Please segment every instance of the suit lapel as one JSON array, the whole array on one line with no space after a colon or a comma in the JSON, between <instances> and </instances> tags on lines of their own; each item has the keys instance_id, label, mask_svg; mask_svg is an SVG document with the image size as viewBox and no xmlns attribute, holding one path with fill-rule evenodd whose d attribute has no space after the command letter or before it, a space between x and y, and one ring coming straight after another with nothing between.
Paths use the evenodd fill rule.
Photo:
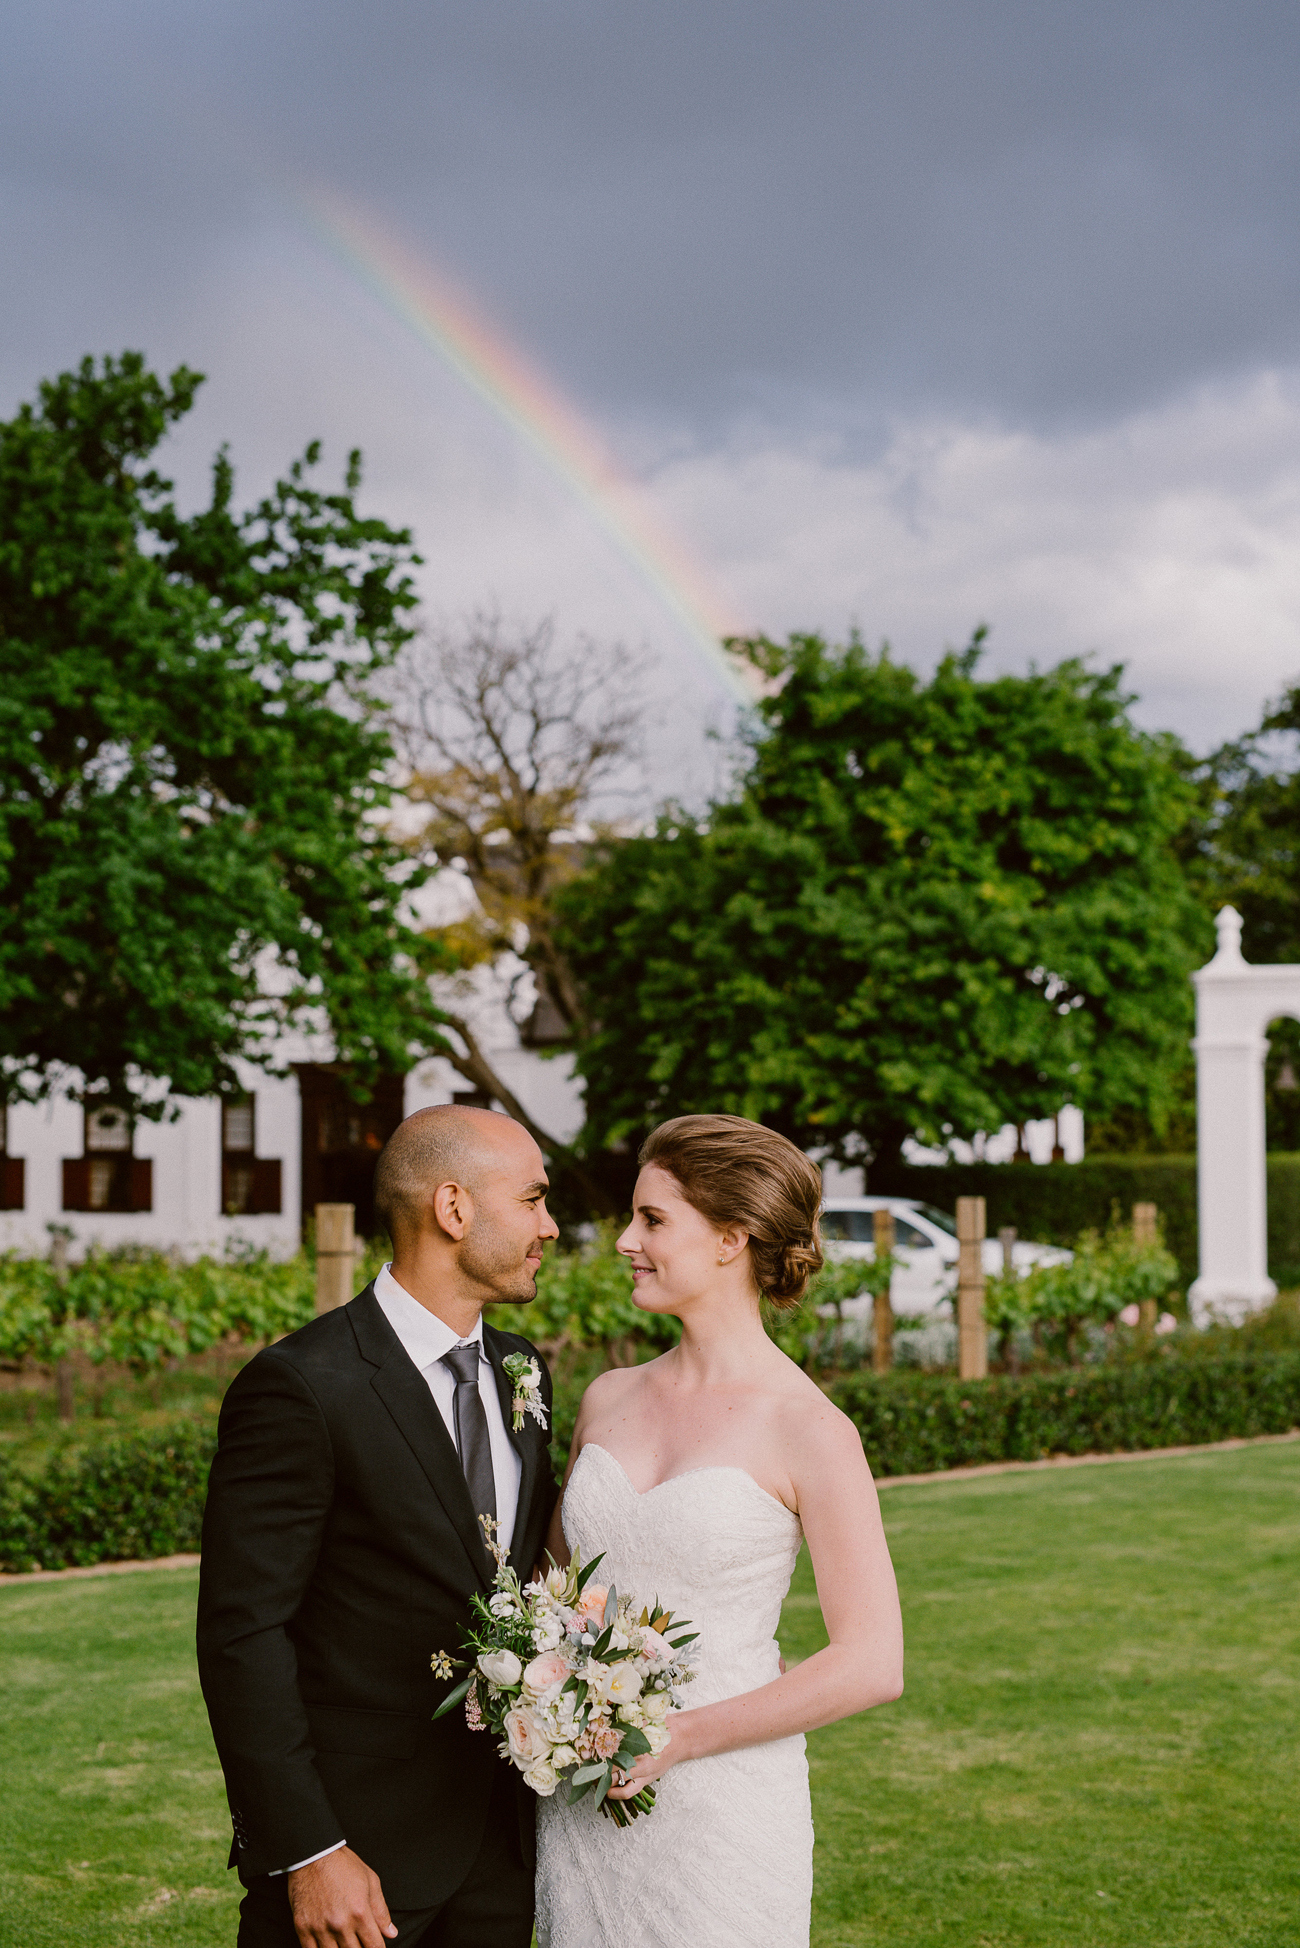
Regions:
<instances>
[{"instance_id":1,"label":"suit lapel","mask_svg":"<svg viewBox=\"0 0 1300 1948\"><path fill-rule=\"evenodd\" d=\"M525 1415L524 1426L517 1434L514 1429L512 1411L513 1385L502 1364L507 1350L496 1331L484 1324L484 1347L494 1372L505 1428L520 1459L521 1473L514 1530L511 1540L511 1564L524 1582L528 1579L533 1565L520 1563L515 1556L516 1545L523 1543L537 1476L539 1441L531 1436L529 1418Z\"/></svg>"},{"instance_id":2,"label":"suit lapel","mask_svg":"<svg viewBox=\"0 0 1300 1948\"><path fill-rule=\"evenodd\" d=\"M424 1379L404 1349L380 1307L371 1284L347 1308L362 1357L377 1368L370 1382L408 1444L457 1532L479 1583L490 1587L495 1568L486 1552L457 1449Z\"/></svg>"}]
</instances>

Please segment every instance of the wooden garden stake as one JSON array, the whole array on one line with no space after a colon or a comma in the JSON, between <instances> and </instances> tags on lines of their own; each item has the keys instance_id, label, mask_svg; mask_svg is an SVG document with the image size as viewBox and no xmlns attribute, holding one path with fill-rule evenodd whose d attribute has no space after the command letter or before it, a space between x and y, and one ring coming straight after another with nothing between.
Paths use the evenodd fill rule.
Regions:
<instances>
[{"instance_id":1,"label":"wooden garden stake","mask_svg":"<svg viewBox=\"0 0 1300 1948\"><path fill-rule=\"evenodd\" d=\"M317 1204L315 1210L317 1260L316 1309L319 1314L349 1303L352 1298L355 1266L354 1209L353 1204Z\"/></svg>"},{"instance_id":2,"label":"wooden garden stake","mask_svg":"<svg viewBox=\"0 0 1300 1948\"><path fill-rule=\"evenodd\" d=\"M1157 1205L1153 1202L1141 1202L1133 1204L1132 1213L1134 1243L1138 1246L1154 1246L1158 1243ZM1157 1320L1157 1302L1153 1297L1140 1301L1140 1329L1145 1333L1153 1333Z\"/></svg>"},{"instance_id":3,"label":"wooden garden stake","mask_svg":"<svg viewBox=\"0 0 1300 1948\"><path fill-rule=\"evenodd\" d=\"M962 1379L981 1379L987 1376L987 1335L984 1310L985 1277L983 1267L982 1246L986 1233L986 1208L984 1198L965 1197L957 1199L957 1224L959 1245L957 1306L959 1341L959 1374Z\"/></svg>"},{"instance_id":4,"label":"wooden garden stake","mask_svg":"<svg viewBox=\"0 0 1300 1948\"><path fill-rule=\"evenodd\" d=\"M888 1281L883 1290L875 1293L873 1306L874 1343L873 1348L873 1370L878 1373L888 1372L892 1366L893 1318L890 1287ZM878 1263L894 1251L896 1237L896 1228L893 1214L884 1208L873 1211L873 1232L875 1256Z\"/></svg>"},{"instance_id":5,"label":"wooden garden stake","mask_svg":"<svg viewBox=\"0 0 1300 1948\"><path fill-rule=\"evenodd\" d=\"M62 1422L71 1424L75 1418L75 1373L71 1360L65 1357L56 1363L55 1373L58 1418ZM53 1275L60 1288L66 1287L69 1275L67 1238L56 1231L51 1239L50 1254Z\"/></svg>"}]
</instances>

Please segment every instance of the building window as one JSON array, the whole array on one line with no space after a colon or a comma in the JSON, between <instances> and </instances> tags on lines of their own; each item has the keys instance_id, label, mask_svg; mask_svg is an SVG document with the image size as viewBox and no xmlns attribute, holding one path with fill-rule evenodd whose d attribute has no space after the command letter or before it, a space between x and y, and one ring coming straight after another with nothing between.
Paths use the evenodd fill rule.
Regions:
<instances>
[{"instance_id":1,"label":"building window","mask_svg":"<svg viewBox=\"0 0 1300 1948\"><path fill-rule=\"evenodd\" d=\"M369 1078L369 1099L359 1104L348 1087L348 1071L337 1065L294 1064L301 1090L301 1195L303 1216L309 1219L317 1203L349 1203L354 1206L356 1235L366 1237L374 1234L373 1179L378 1154L404 1117L404 1077L392 1073Z\"/></svg>"},{"instance_id":2,"label":"building window","mask_svg":"<svg viewBox=\"0 0 1300 1948\"><path fill-rule=\"evenodd\" d=\"M279 1214L281 1210L281 1159L259 1158L256 1154L256 1103L253 1095L223 1099L221 1107L222 1123L221 1210L228 1216Z\"/></svg>"},{"instance_id":3,"label":"building window","mask_svg":"<svg viewBox=\"0 0 1300 1948\"><path fill-rule=\"evenodd\" d=\"M63 1160L63 1208L69 1211L135 1213L152 1211L152 1160L133 1155L133 1126L129 1113L120 1106L102 1103L86 1106L82 1158Z\"/></svg>"},{"instance_id":4,"label":"building window","mask_svg":"<svg viewBox=\"0 0 1300 1948\"><path fill-rule=\"evenodd\" d=\"M25 1159L8 1155L8 1105L0 1101L0 1210L22 1210L25 1203Z\"/></svg>"}]
</instances>

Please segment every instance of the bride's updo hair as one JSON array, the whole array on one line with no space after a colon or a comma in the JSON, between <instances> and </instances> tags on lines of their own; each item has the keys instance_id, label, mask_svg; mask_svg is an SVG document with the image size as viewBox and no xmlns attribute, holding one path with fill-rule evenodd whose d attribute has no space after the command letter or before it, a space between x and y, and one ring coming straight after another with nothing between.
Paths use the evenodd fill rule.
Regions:
<instances>
[{"instance_id":1,"label":"bride's updo hair","mask_svg":"<svg viewBox=\"0 0 1300 1948\"><path fill-rule=\"evenodd\" d=\"M672 1175L687 1202L719 1230L734 1223L747 1231L754 1272L761 1293L777 1309L793 1309L801 1302L809 1281L823 1263L818 1217L822 1196L821 1172L790 1140L760 1124L731 1114L685 1115L660 1124L644 1142L637 1161L641 1168L654 1165Z\"/></svg>"}]
</instances>

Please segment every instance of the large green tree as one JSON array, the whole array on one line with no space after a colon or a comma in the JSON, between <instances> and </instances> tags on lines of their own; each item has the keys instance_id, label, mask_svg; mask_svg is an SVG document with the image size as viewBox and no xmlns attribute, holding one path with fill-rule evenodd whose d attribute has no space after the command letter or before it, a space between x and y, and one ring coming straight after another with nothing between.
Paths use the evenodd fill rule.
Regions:
<instances>
[{"instance_id":1,"label":"large green tree","mask_svg":"<svg viewBox=\"0 0 1300 1948\"><path fill-rule=\"evenodd\" d=\"M432 952L400 917L409 862L382 829L392 751L368 685L410 634L412 537L356 510L360 455L350 456L342 492L322 493L311 482L315 445L255 507L234 510L232 469L223 449L214 462L210 505L183 517L150 457L192 403L202 376L180 367L164 382L133 352L59 376L0 428L0 1043L7 1094L39 1098L80 1072L86 1090L158 1110L158 1081L185 1095L230 1088L234 1057L267 1058L272 1038L292 1021L324 1024L359 1078L408 1062L412 1046L437 1041L437 1022L420 969Z\"/></svg>"},{"instance_id":2,"label":"large green tree","mask_svg":"<svg viewBox=\"0 0 1300 1948\"><path fill-rule=\"evenodd\" d=\"M1204 808L1189 833L1186 849L1193 879L1211 911L1228 902L1243 915L1242 951L1250 962L1300 964L1300 686L1293 686L1265 710L1258 730L1217 750L1199 770ZM1295 1151L1300 1145L1300 1023L1288 1018L1271 1025L1265 1069L1267 1137L1270 1149Z\"/></svg>"},{"instance_id":3,"label":"large green tree","mask_svg":"<svg viewBox=\"0 0 1300 1948\"><path fill-rule=\"evenodd\" d=\"M1185 755L1172 739L1144 734L1130 722L1119 670L1094 672L1076 660L1026 676L979 677L980 644L943 660L928 683L884 654L798 635L782 646L762 639L746 647L770 684L735 793L701 818L665 817L653 834L614 846L564 894L563 948L584 987L587 1012L599 1025L579 1043L593 1144L625 1141L664 1114L722 1108L764 1120L804 1144L890 1156L910 1134L936 1142L1055 1112L1068 1099L1101 1117L1133 1104L1159 1117L1191 1031L1189 971L1206 954L1209 920L1190 892L1172 844L1194 808Z\"/></svg>"}]
</instances>

